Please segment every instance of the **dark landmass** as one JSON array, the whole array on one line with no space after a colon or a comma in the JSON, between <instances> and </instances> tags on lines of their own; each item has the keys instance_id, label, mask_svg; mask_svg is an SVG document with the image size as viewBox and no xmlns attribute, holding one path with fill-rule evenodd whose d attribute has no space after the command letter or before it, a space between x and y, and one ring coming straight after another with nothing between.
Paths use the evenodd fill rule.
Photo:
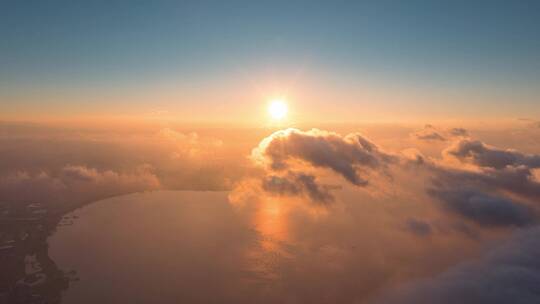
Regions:
<instances>
[{"instance_id":1,"label":"dark landmass","mask_svg":"<svg viewBox=\"0 0 540 304\"><path fill-rule=\"evenodd\" d=\"M35 203L22 204L18 203L0 203L0 270L0 303L60 303L62 291L68 288L70 281L77 280L75 271L66 272L62 271L49 256L47 238L54 233L57 226L72 223L73 219L63 216L67 213L81 206L81 205L67 207L63 206L51 207Z\"/></svg>"}]
</instances>

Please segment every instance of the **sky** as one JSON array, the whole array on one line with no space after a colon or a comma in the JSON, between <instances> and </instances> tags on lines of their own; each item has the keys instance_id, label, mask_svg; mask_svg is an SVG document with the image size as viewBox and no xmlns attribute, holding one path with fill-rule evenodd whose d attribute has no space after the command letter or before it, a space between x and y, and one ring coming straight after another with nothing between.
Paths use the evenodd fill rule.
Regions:
<instances>
[{"instance_id":1,"label":"sky","mask_svg":"<svg viewBox=\"0 0 540 304\"><path fill-rule=\"evenodd\" d=\"M285 96L289 104L291 122L312 122L405 121L458 119L467 120L512 118L536 118L540 113L539 97L540 63L540 4L536 1L275 1L264 3L247 1L48 1L2 1L0 14L0 120L82 119L159 118L179 121L211 123L230 122L256 125L266 118L265 108L268 99Z\"/></svg>"}]
</instances>

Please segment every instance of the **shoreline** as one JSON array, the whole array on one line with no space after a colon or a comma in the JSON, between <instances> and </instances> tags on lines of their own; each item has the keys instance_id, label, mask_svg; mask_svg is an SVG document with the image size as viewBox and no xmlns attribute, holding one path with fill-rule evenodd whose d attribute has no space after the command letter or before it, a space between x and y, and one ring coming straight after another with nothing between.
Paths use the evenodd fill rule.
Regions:
<instances>
[{"instance_id":1,"label":"shoreline","mask_svg":"<svg viewBox=\"0 0 540 304\"><path fill-rule=\"evenodd\" d=\"M76 281L76 270L62 271L50 257L48 252L49 246L48 240L56 231L68 214L77 210L98 202L116 197L162 191L225 192L230 190L146 190L111 195L87 200L77 203L64 205L49 209L39 203L19 204L11 204L3 209L8 211L0 219L0 225L2 233L0 237L0 268L5 270L0 280L0 303L61 303L62 292L69 288L70 281ZM30 273L25 272L27 256L35 257L36 265L40 268L40 272ZM33 214L41 209L40 217Z\"/></svg>"}]
</instances>

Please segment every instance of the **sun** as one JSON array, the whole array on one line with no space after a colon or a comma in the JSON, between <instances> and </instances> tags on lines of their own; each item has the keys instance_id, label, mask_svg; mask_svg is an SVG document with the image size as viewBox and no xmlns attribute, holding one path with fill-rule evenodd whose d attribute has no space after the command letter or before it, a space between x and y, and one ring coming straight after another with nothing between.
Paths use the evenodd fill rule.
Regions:
<instances>
[{"instance_id":1,"label":"sun","mask_svg":"<svg viewBox=\"0 0 540 304\"><path fill-rule=\"evenodd\" d=\"M283 99L273 99L275 100L271 100L268 108L268 112L271 117L276 120L280 120L286 117L286 116L288 112L288 108L285 100Z\"/></svg>"}]
</instances>

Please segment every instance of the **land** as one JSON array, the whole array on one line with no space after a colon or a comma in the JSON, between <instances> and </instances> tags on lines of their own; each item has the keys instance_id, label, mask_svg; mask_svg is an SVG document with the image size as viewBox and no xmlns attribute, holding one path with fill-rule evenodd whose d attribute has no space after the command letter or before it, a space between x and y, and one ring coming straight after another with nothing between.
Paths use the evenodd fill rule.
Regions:
<instances>
[{"instance_id":1,"label":"land","mask_svg":"<svg viewBox=\"0 0 540 304\"><path fill-rule=\"evenodd\" d=\"M36 203L0 203L0 267L2 271L0 275L0 303L60 303L62 291L68 288L71 281L76 280L76 273L72 271L66 272L61 270L49 256L47 239L56 229L58 225L70 224L74 219L65 215L78 206L61 206L51 207Z\"/></svg>"}]
</instances>

